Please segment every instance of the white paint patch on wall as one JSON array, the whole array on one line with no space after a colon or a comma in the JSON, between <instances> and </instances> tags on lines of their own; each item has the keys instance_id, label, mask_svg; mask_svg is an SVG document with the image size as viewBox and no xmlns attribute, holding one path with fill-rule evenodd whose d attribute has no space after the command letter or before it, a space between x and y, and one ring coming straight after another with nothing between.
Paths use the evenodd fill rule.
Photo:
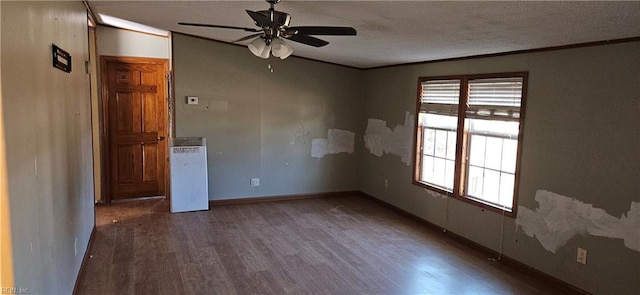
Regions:
<instances>
[{"instance_id":1,"label":"white paint patch on wall","mask_svg":"<svg viewBox=\"0 0 640 295\"><path fill-rule=\"evenodd\" d=\"M595 208L590 204L586 204L578 200L543 190L537 190L535 199L540 205L535 211L522 206L518 208L518 216L515 222L517 226L522 228L528 236L537 238L545 249L554 253L576 235L589 234L595 236L623 239L626 247L636 251L640 251L640 202L632 202L629 212L619 218L610 215L603 209Z\"/></svg>"},{"instance_id":2,"label":"white paint patch on wall","mask_svg":"<svg viewBox=\"0 0 640 295\"><path fill-rule=\"evenodd\" d=\"M329 129L328 132L327 139L313 139L311 143L311 156L317 158L321 158L328 154L349 153L353 153L354 151L355 133L350 131L343 130L337 129Z\"/></svg>"},{"instance_id":3,"label":"white paint patch on wall","mask_svg":"<svg viewBox=\"0 0 640 295\"><path fill-rule=\"evenodd\" d=\"M414 116L407 112L405 114L404 125L397 124L392 131L387 125L386 121L369 118L368 123L364 138L365 145L371 153L379 157L386 153L392 154L401 157L402 162L407 165L411 165L411 155L413 150L414 126Z\"/></svg>"},{"instance_id":4,"label":"white paint patch on wall","mask_svg":"<svg viewBox=\"0 0 640 295\"><path fill-rule=\"evenodd\" d=\"M304 125L305 124L300 124L293 135L291 142L291 144L309 144L311 136L311 132L306 129Z\"/></svg>"}]
</instances>

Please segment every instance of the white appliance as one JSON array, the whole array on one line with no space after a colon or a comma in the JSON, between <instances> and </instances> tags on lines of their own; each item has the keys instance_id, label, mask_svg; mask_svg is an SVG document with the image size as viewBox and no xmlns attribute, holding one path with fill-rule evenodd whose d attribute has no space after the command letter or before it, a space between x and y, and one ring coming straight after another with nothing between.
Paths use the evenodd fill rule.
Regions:
<instances>
[{"instance_id":1,"label":"white appliance","mask_svg":"<svg viewBox=\"0 0 640 295\"><path fill-rule=\"evenodd\" d=\"M174 138L171 143L170 152L171 182L171 213L205 210L209 210L207 169L206 142L205 138L186 138Z\"/></svg>"}]
</instances>

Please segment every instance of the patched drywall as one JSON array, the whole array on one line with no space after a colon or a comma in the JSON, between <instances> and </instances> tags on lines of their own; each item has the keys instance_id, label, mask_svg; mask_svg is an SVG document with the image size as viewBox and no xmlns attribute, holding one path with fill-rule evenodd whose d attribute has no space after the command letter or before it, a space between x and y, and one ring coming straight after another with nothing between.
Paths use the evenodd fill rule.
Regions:
<instances>
[{"instance_id":1,"label":"patched drywall","mask_svg":"<svg viewBox=\"0 0 640 295\"><path fill-rule=\"evenodd\" d=\"M315 158L321 158L328 154L350 153L354 153L355 133L350 131L337 129L329 129L327 133L327 139L321 138L313 139L311 143L311 156Z\"/></svg>"},{"instance_id":2,"label":"patched drywall","mask_svg":"<svg viewBox=\"0 0 640 295\"><path fill-rule=\"evenodd\" d=\"M594 207L581 201L544 190L537 190L535 199L540 205L535 211L522 206L518 207L518 216L515 222L528 236L537 238L545 249L554 253L576 235L590 235L610 238L623 239L626 247L636 251L640 251L640 202L631 202L630 210L619 218L614 217L602 209Z\"/></svg>"},{"instance_id":3,"label":"patched drywall","mask_svg":"<svg viewBox=\"0 0 640 295\"><path fill-rule=\"evenodd\" d=\"M384 154L392 154L400 157L402 162L407 165L411 165L413 146L415 116L406 111L405 115L404 124L398 124L392 129L387 126L387 122L379 119L368 119L368 122L364 137L365 145L371 154L381 157Z\"/></svg>"},{"instance_id":4,"label":"patched drywall","mask_svg":"<svg viewBox=\"0 0 640 295\"><path fill-rule=\"evenodd\" d=\"M392 67L365 71L363 112L363 126L384 138L398 121L398 114L416 109L418 78L466 74L499 73L529 71L517 204L519 220L527 231L536 233L535 238L528 237L526 230L516 230L515 219L451 198L445 199L437 198L411 182L414 174L413 167L405 165L394 157L379 157L385 141L369 136L360 158L361 190L491 249L503 250L503 254L594 294L636 294L639 286L637 277L640 272L640 256L637 239L637 205L640 201L640 95L640 57L640 42L624 43L542 52ZM540 188L574 198L576 202L561 198L552 199L565 208L548 211L535 198ZM576 262L576 250L579 246L590 251L586 267Z\"/></svg>"}]
</instances>

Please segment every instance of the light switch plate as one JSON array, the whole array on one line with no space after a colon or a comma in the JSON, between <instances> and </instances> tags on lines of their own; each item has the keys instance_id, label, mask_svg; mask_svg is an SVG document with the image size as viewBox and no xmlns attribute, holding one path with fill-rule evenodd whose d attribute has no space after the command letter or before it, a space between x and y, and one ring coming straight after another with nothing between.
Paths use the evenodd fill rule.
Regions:
<instances>
[{"instance_id":1,"label":"light switch plate","mask_svg":"<svg viewBox=\"0 0 640 295\"><path fill-rule=\"evenodd\" d=\"M198 97L196 96L187 96L187 104L193 105L197 105L198 103Z\"/></svg>"}]
</instances>

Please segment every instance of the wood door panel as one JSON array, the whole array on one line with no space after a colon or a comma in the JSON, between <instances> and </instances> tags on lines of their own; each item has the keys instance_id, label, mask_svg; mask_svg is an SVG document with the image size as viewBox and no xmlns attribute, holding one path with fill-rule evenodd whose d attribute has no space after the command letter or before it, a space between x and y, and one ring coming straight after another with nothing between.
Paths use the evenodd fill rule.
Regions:
<instances>
[{"instance_id":1,"label":"wood door panel","mask_svg":"<svg viewBox=\"0 0 640 295\"><path fill-rule=\"evenodd\" d=\"M118 184L137 183L139 182L139 174L136 168L135 163L140 160L139 151L139 145L117 145L117 151L118 165L117 169L118 173Z\"/></svg>"},{"instance_id":2,"label":"wood door panel","mask_svg":"<svg viewBox=\"0 0 640 295\"><path fill-rule=\"evenodd\" d=\"M158 123L158 110L157 105L155 102L157 99L156 95L144 93L142 101L143 107L143 117L144 119L142 129L143 132L153 132L157 133L159 129Z\"/></svg>"},{"instance_id":3,"label":"wood door panel","mask_svg":"<svg viewBox=\"0 0 640 295\"><path fill-rule=\"evenodd\" d=\"M138 86L134 87L126 85L124 86L120 86L116 89L120 92L127 92L148 93L155 93L159 90L157 86L143 85Z\"/></svg>"},{"instance_id":4,"label":"wood door panel","mask_svg":"<svg viewBox=\"0 0 640 295\"><path fill-rule=\"evenodd\" d=\"M141 121L143 117L142 114L142 103L141 98L139 93L135 93L132 97L131 104L131 114L130 114L132 118L132 128L130 132L137 134L142 132L142 123Z\"/></svg>"},{"instance_id":5,"label":"wood door panel","mask_svg":"<svg viewBox=\"0 0 640 295\"><path fill-rule=\"evenodd\" d=\"M157 85L158 81L157 80L157 74L156 76L154 72L146 72L142 71L141 74L141 81L140 85L150 85L152 86Z\"/></svg>"},{"instance_id":6,"label":"wood door panel","mask_svg":"<svg viewBox=\"0 0 640 295\"><path fill-rule=\"evenodd\" d=\"M117 120L115 121L117 134L114 136L120 135L124 133L133 133L137 130L134 128L135 122L135 103L134 94L131 92L117 92L115 100L115 106L113 106L117 112Z\"/></svg>"},{"instance_id":7,"label":"wood door panel","mask_svg":"<svg viewBox=\"0 0 640 295\"><path fill-rule=\"evenodd\" d=\"M157 175L158 174L157 167L158 167L157 163L158 145L156 144L144 144L142 147L142 156L146 159L143 162L142 178L142 182L152 182L156 181Z\"/></svg>"},{"instance_id":8,"label":"wood door panel","mask_svg":"<svg viewBox=\"0 0 640 295\"><path fill-rule=\"evenodd\" d=\"M166 141L161 141L167 137L168 129L167 115L168 109L166 96L167 88L164 78L167 70L167 61L156 64L145 61L141 62L129 61L117 61L106 60L106 67L103 71L107 85L106 94L106 111L110 161L109 170L110 183L109 194L112 199L164 195L166 184L167 152Z\"/></svg>"}]
</instances>

